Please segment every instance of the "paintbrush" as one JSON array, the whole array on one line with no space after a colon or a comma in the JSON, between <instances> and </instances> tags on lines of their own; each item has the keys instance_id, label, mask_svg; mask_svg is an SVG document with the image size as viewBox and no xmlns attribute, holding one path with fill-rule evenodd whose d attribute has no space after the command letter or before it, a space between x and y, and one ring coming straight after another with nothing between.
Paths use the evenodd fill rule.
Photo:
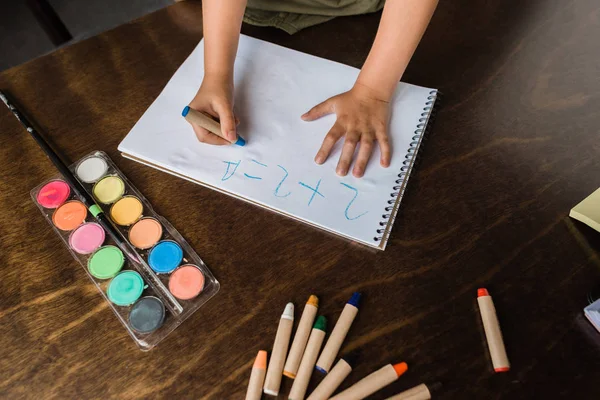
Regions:
<instances>
[{"instance_id":1,"label":"paintbrush","mask_svg":"<svg viewBox=\"0 0 600 400\"><path fill-rule=\"evenodd\" d=\"M6 93L0 90L0 98L31 135L33 138L44 151L49 158L97 221L104 229L129 260L129 261L138 266L162 293L164 297L168 300L169 309L176 314L182 313L183 309L156 275L147 272L148 268L138 254L132 249L127 241L122 235L111 223L100 207L77 179L60 156L49 144L39 132L37 132L33 125L26 117L23 112L18 109Z\"/></svg>"},{"instance_id":2,"label":"paintbrush","mask_svg":"<svg viewBox=\"0 0 600 400\"><path fill-rule=\"evenodd\" d=\"M141 262L139 256L130 249L126 240L121 234L109 221L107 217L96 203L93 198L76 178L61 157L52 148L40 133L34 128L32 124L23 113L15 106L14 102L9 99L6 92L0 91L0 98L13 114L22 124L45 153L79 197L94 217L128 258L139 265Z\"/></svg>"}]
</instances>

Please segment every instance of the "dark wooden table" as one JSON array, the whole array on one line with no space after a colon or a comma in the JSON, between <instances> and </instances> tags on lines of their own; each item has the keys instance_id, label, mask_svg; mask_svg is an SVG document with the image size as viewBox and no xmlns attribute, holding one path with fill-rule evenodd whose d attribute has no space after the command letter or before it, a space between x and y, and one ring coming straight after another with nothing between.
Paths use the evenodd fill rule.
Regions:
<instances>
[{"instance_id":1,"label":"dark wooden table","mask_svg":"<svg viewBox=\"0 0 600 400\"><path fill-rule=\"evenodd\" d=\"M442 1L425 36L403 79L407 82L440 88L445 96L432 133L424 148L422 161L411 182L386 252L375 252L256 207L121 158L116 147L201 38L201 12L198 4L179 4L0 74L0 87L13 93L66 156L73 161L95 149L105 150L132 181L191 243L223 284L220 293L151 352L140 352L77 264L31 202L28 191L55 173L53 166L7 110L0 106L0 262L2 274L0 281L0 397L9 399L160 398L242 399L256 350L270 349L283 305L290 300L301 306L311 292L320 295L323 313L333 321L352 291L362 290L366 297L343 351L362 348L363 358L344 386L389 362L408 361L410 372L372 398L381 399L422 382L441 381L444 385L438 399L598 399L600 375L600 337L582 317L586 293L600 283L600 234L568 218L568 210L600 185L600 51L600 5L596 0L482 1ZM338 19L291 36L277 30L244 27L244 33L315 55L360 67L375 35L379 14ZM494 296L512 365L510 373L493 374L476 304L476 288L486 285ZM286 379L283 394L291 385Z\"/></svg>"}]
</instances>

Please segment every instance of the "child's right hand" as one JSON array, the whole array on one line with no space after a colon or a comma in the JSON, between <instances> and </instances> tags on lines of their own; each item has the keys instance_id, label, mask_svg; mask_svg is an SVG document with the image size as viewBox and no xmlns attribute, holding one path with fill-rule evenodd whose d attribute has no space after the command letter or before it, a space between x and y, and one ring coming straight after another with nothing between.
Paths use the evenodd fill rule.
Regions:
<instances>
[{"instance_id":1,"label":"child's right hand","mask_svg":"<svg viewBox=\"0 0 600 400\"><path fill-rule=\"evenodd\" d=\"M233 112L233 83L225 79L210 77L205 75L202 84L194 98L189 104L190 107L198 111L206 113L215 117L220 121L221 129L224 136L229 138L234 142L236 138L236 127L239 122ZM191 123L195 133L199 141L205 143L215 145L229 145L230 143L205 129L195 124Z\"/></svg>"}]
</instances>

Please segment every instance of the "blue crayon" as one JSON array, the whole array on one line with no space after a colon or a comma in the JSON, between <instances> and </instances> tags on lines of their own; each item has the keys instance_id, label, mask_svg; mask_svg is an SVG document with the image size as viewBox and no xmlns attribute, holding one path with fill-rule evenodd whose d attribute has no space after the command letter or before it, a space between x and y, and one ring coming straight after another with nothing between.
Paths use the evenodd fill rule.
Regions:
<instances>
[{"instance_id":1,"label":"blue crayon","mask_svg":"<svg viewBox=\"0 0 600 400\"><path fill-rule=\"evenodd\" d=\"M358 307L361 297L361 293L355 291L345 306L316 364L316 368L319 372L328 373L334 362L345 338L358 312Z\"/></svg>"},{"instance_id":2,"label":"blue crayon","mask_svg":"<svg viewBox=\"0 0 600 400\"><path fill-rule=\"evenodd\" d=\"M186 120L199 126L218 136L231 143L240 146L244 146L246 143L245 139L240 136L236 134L236 140L232 141L224 137L222 133L220 124L211 117L206 114L190 108L191 107L187 106L182 110L182 115Z\"/></svg>"}]
</instances>

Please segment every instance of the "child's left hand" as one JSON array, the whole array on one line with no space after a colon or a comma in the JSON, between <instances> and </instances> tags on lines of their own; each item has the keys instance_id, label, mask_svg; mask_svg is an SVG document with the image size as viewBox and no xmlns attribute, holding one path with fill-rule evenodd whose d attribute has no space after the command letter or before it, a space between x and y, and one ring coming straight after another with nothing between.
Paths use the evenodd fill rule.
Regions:
<instances>
[{"instance_id":1,"label":"child's left hand","mask_svg":"<svg viewBox=\"0 0 600 400\"><path fill-rule=\"evenodd\" d=\"M322 145L315 158L316 163L321 164L325 162L335 144L341 137L345 136L342 152L335 172L341 176L347 175L357 144L359 149L355 165L352 172L355 177L362 177L372 152L375 140L379 143L381 152L380 165L387 168L390 163L391 153L387 131L387 127L389 115L389 102L376 94L374 90L357 82L351 90L333 97L319 104L303 115L302 119L306 121L312 121L330 113L335 113L338 118L325 137Z\"/></svg>"}]
</instances>

